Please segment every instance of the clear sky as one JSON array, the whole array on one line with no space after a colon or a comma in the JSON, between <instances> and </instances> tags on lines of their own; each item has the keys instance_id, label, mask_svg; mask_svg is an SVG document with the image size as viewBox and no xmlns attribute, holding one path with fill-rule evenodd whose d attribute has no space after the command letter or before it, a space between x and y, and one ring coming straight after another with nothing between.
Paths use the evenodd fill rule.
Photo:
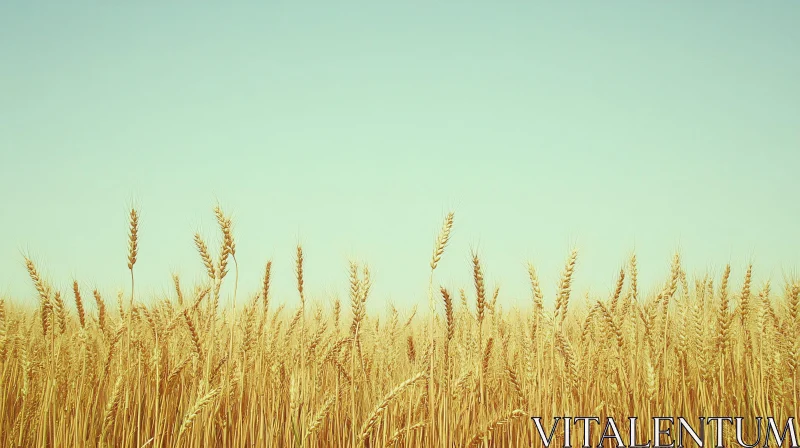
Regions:
<instances>
[{"instance_id":1,"label":"clear sky","mask_svg":"<svg viewBox=\"0 0 800 448\"><path fill-rule=\"evenodd\" d=\"M118 286L127 289L126 210L134 202L142 211L140 253L136 273L142 297L171 291L170 272L179 272L187 285L205 275L191 239L197 229L218 247L212 209L217 200L233 215L243 292L255 291L265 260L274 259L274 300L294 302L292 265L295 244L302 241L306 254L306 282L311 299L328 300L334 293L346 300L348 258L370 262L375 283L370 305L425 303L428 266L434 238L448 209L457 212L452 242L441 263L436 283L469 287L469 250L476 247L482 255L489 287L500 284L502 303L529 303L525 260L536 263L549 301L569 249L577 244L576 301L586 289L605 297L622 263L636 248L643 286L655 288L667 273L671 254L679 248L690 273L715 272L730 261L738 285L746 262L755 261L757 278L781 282L800 263L800 175L800 2L642 1L565 2L277 1L210 6L196 2L35 2L4 0L0 10L0 294L19 301L36 298L21 259L28 252L56 286L67 289L73 277L112 296Z\"/></svg>"}]
</instances>

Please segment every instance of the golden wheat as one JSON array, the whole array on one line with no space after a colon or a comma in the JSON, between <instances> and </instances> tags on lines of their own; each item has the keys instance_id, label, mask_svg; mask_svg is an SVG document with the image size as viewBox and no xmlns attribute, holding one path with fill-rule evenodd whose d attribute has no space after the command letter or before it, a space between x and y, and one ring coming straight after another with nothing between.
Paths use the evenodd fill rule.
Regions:
<instances>
[{"instance_id":1,"label":"golden wheat","mask_svg":"<svg viewBox=\"0 0 800 448\"><path fill-rule=\"evenodd\" d=\"M576 270L577 250L569 251L553 302L546 304L535 265L526 265L531 294L529 306L508 308L497 286L488 299L482 261L476 251L470 254L471 289L459 287L460 305L454 306L451 287L438 286L442 301L434 300L434 274L440 263L447 263L445 251L453 231L453 213L448 214L435 241L429 268L430 313L418 319L416 307L405 311L388 305L388 315L366 313L372 282L368 265L351 261L349 268L350 315L337 298L328 303L306 295L303 248L298 244L293 265L300 307L288 309L271 294L273 261L267 261L256 291L237 309L238 270L233 222L218 206L213 209L223 241L216 259L199 233L193 237L204 270L203 279L192 288L173 275L174 294L133 299L134 269L139 254L140 214L134 209L129 213L127 266L131 276L130 302L109 303L93 288L94 304L84 302L78 280L72 281L73 308L27 256L24 260L36 306L0 298L0 446L236 447L245 446L531 446L540 437L528 416L540 416L545 422L563 414L621 418L679 414L689 420L708 415L768 416L780 418L798 415L800 358L800 284L789 278L781 294L773 294L768 280L760 289L753 286L753 265L739 276L727 265L718 280L705 273L695 278L692 289L677 253L656 294L648 295L639 289L637 255L632 255L604 296L587 295L587 306L569 303ZM236 279L225 278L232 259ZM232 298L230 307L218 304Z\"/></svg>"}]
</instances>

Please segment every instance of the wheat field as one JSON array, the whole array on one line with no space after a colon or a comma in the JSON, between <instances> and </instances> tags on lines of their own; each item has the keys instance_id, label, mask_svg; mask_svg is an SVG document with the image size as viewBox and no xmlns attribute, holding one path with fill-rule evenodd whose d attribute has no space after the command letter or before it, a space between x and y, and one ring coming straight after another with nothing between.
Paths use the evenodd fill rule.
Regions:
<instances>
[{"instance_id":1,"label":"wheat field","mask_svg":"<svg viewBox=\"0 0 800 448\"><path fill-rule=\"evenodd\" d=\"M297 447L320 446L366 447L537 446L541 443L530 416L541 416L546 423L556 416L636 416L644 420L656 416L773 416L779 419L797 415L800 350L798 307L800 284L791 278L779 286L751 284L752 268L734 274L728 265L717 279L703 274L689 278L677 253L656 294L646 296L637 282L637 256L630 256L609 296L577 300L571 290L579 254L574 250L567 255L554 301L543 296L535 267L529 264L530 300L528 307L506 309L496 290L487 290L479 255L472 253L472 282L455 291L437 286L435 270L445 255L455 215L448 214L432 250L427 309L392 309L381 315L367 314L371 283L369 267L352 262L349 267L349 301L308 302L304 293L303 248L298 246L294 263L299 307L287 307L270 296L271 262L266 263L261 285L239 285L236 246L230 218L218 206L215 211L223 245L211 251L200 234L193 236L207 279L198 285L184 285L176 276L171 297L140 297L136 295L139 213L132 208L129 221L128 292L112 299L83 287L77 278L69 291L55 290L31 259L24 260L40 302L33 305L0 300L0 445L8 447ZM220 301L222 284L231 296Z\"/></svg>"}]
</instances>

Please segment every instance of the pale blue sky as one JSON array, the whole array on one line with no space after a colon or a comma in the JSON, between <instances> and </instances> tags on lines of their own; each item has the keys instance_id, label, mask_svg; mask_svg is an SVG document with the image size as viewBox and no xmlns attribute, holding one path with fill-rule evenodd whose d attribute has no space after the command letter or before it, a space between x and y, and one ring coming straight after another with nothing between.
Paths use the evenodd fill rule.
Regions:
<instances>
[{"instance_id":1,"label":"pale blue sky","mask_svg":"<svg viewBox=\"0 0 800 448\"><path fill-rule=\"evenodd\" d=\"M31 253L53 283L65 289L73 277L112 296L118 286L126 287L126 207L134 200L142 209L141 250L136 274L142 295L171 291L170 271L180 272L186 284L203 276L191 238L196 229L215 240L212 207L217 199L234 217L243 292L255 291L265 260L275 260L275 300L293 302L293 244L301 240L306 250L306 284L311 297L326 300L336 291L346 300L347 258L356 257L370 262L376 280L371 305L424 303L432 243L447 209L457 211L452 243L443 259L437 281L452 287L469 286L469 248L480 248L490 287L499 281L504 303L529 303L524 261L534 260L550 295L571 245L580 247L575 290L606 295L620 266L636 246L644 287L655 287L666 273L672 251L680 248L691 273L732 263L738 285L745 262L755 261L758 279L795 272L800 260L798 181L800 154L800 2L675 1L671 2L421 2L417 1L261 2L214 7L192 2L130 2L125 6L100 3L6 1L0 2L0 293L22 301L35 298L20 253Z\"/></svg>"}]
</instances>

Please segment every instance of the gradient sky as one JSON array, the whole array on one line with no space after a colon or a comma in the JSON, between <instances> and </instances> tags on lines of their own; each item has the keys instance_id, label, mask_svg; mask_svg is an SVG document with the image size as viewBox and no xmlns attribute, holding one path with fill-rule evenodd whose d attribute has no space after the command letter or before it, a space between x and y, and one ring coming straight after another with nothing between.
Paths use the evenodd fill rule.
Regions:
<instances>
[{"instance_id":1,"label":"gradient sky","mask_svg":"<svg viewBox=\"0 0 800 448\"><path fill-rule=\"evenodd\" d=\"M140 253L136 271L141 298L171 292L170 272L179 272L187 285L205 275L191 238L197 229L218 247L212 208L217 201L233 215L243 294L255 291L265 260L274 259L274 300L293 303L293 247L300 240L306 251L306 283L310 298L327 301L335 293L346 300L348 258L369 261L375 282L370 306L425 304L428 266L434 239L448 209L457 212L452 242L441 263L436 283L470 287L469 249L480 250L489 287L501 285L501 303L528 305L529 290L524 262L536 263L549 301L570 247L579 247L575 301L588 289L603 298L612 289L616 273L635 247L643 286L654 289L666 275L672 253L679 248L690 273L718 272L730 261L737 286L747 262L755 262L756 279L779 281L796 271L800 257L800 174L800 2L669 1L539 2L422 2L418 1L262 2L211 7L194 2L32 2L0 1L0 294L18 301L35 300L35 292L25 272L21 254L30 254L57 288L67 288L73 277L112 296L118 286L128 290L126 259L127 208L135 202L142 210Z\"/></svg>"}]
</instances>

